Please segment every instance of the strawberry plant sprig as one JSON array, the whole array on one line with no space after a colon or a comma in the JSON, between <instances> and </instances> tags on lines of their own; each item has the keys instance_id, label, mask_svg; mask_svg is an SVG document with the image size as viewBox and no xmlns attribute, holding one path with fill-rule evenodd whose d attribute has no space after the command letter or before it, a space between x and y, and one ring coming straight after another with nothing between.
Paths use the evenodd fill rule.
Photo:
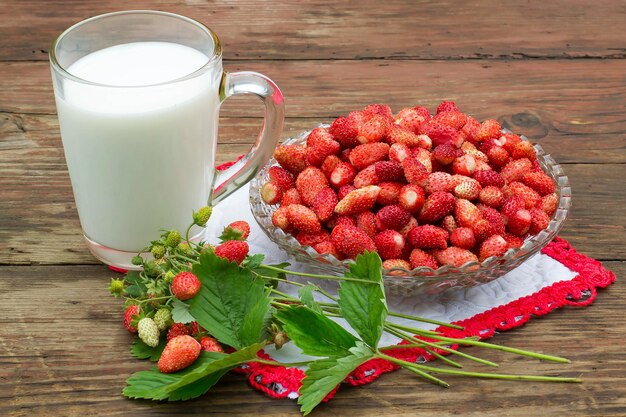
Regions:
<instances>
[{"instance_id":1,"label":"strawberry plant sprig","mask_svg":"<svg viewBox=\"0 0 626 417\"><path fill-rule=\"evenodd\" d=\"M497 363L451 348L451 345L476 346L559 363L570 362L563 358L484 342L475 337L459 338L448 337L438 332L398 324L388 320L389 315L455 329L461 326L389 311L384 290L381 258L374 252L365 252L357 256L343 276L322 275L291 271L288 264L266 265L262 254L249 255L246 240L250 227L242 221L227 225L217 248L205 242L194 243L188 239L192 225L204 226L212 211L208 207L193 213L193 221L183 237L176 231L165 231L132 261L142 269L128 272L123 279L113 279L108 287L110 292L125 299L126 308L124 325L132 333L140 332L130 348L134 357L158 362L158 367L132 374L122 394L130 398L174 401L195 398L207 392L228 371L250 362L287 366L307 366L298 401L304 415L308 414L339 384L360 365L372 359L387 360L437 385L449 387L437 374L510 380L567 382L581 382L576 378L461 371L462 364L449 357L453 355L488 366L497 367ZM257 353L265 346L273 343L277 349L290 340L305 354L318 359L303 362L284 364L260 358ZM408 362L393 356L393 350L420 347L443 363L443 367ZM338 295L333 295L311 282L304 283L287 279L288 275L317 279L340 281ZM404 345L378 346L384 332L404 340ZM297 296L285 292L278 284L298 287ZM334 318L343 318L357 336L335 322ZM223 353L227 346L232 353Z\"/></svg>"}]
</instances>

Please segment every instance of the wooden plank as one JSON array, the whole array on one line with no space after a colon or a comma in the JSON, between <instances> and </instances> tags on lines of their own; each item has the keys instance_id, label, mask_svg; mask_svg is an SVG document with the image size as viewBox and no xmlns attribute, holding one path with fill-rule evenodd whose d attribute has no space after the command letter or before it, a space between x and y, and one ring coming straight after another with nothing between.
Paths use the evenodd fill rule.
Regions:
<instances>
[{"instance_id":1,"label":"wooden plank","mask_svg":"<svg viewBox=\"0 0 626 417\"><path fill-rule=\"evenodd\" d=\"M261 2L257 1L183 2L111 0L107 1L89 0L79 2L52 0L13 0L0 9L0 60L47 60L47 52L53 39L68 27L85 18L106 12L130 9L156 9L183 14L207 24L220 35L227 59L346 59L370 57L380 58L463 59L585 58L592 57L623 58L626 53L624 21L624 2L611 0L589 2L561 0L549 2L502 2L494 0L480 2L388 1L383 4L375 1L348 2L310 1Z\"/></svg>"},{"instance_id":2,"label":"wooden plank","mask_svg":"<svg viewBox=\"0 0 626 417\"><path fill-rule=\"evenodd\" d=\"M207 394L194 401L170 404L128 400L119 395L125 380L132 372L148 369L148 363L136 360L128 353L131 337L121 326L122 302L109 296L105 288L112 273L102 266L26 267L0 267L0 292L5 296L0 308L0 414L14 417L40 415L82 416L96 413L100 416L213 414L218 415L298 416L296 401L272 399L253 390L241 376L229 375ZM385 376L370 385L357 388L343 387L332 401L319 407L318 414L377 416L449 416L461 414L468 416L602 416L626 414L626 377L623 371L626 361L623 352L626 330L623 318L623 300L626 295L626 286L616 284L606 290L600 290L595 304L586 308L565 308L540 319L534 319L522 328L496 335L494 342L516 347L565 356L572 360L571 364L551 364L491 351L474 351L470 352L501 363L500 372L579 376L585 381L581 384L529 383L446 377L453 387L447 390L426 383L404 370ZM606 262L605 266L622 276L626 273L626 262ZM460 361L470 369L474 369L471 363Z\"/></svg>"}]
</instances>

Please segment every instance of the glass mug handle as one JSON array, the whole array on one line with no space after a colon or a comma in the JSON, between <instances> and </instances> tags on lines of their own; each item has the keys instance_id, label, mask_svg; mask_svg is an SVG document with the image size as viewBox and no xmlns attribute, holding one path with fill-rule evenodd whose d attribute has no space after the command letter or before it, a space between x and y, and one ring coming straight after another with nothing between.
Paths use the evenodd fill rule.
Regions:
<instances>
[{"instance_id":1,"label":"glass mug handle","mask_svg":"<svg viewBox=\"0 0 626 417\"><path fill-rule=\"evenodd\" d=\"M260 98L266 107L262 129L255 143L250 149L247 154L232 166L225 170L217 173L214 190L212 194L212 204L214 205L238 189L252 179L271 157L280 137L284 121L284 103L283 96L277 85L269 78L259 73L253 72L237 72L233 73L223 72L219 93L221 102L232 96L240 94L252 94Z\"/></svg>"}]
</instances>

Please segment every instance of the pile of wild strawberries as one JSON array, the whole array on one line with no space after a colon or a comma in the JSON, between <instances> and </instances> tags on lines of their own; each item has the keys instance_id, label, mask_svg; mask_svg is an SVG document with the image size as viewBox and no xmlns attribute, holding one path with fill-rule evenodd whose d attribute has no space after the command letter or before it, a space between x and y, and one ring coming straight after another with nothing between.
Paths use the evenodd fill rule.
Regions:
<instances>
[{"instance_id":1,"label":"pile of wild strawberries","mask_svg":"<svg viewBox=\"0 0 626 417\"><path fill-rule=\"evenodd\" d=\"M384 261L383 268L401 267L407 269L425 266L435 269L443 265L461 266L469 261L481 261L492 256L502 256L509 248L521 246L527 236L536 234L547 227L558 203L554 181L540 169L533 145L514 134L503 134L496 119L480 122L458 110L454 102L443 101L432 116L425 107L404 108L394 116L389 106L374 104L336 119L329 128L316 128L309 134L305 145L278 146L273 155L280 165L269 168L269 181L261 187L261 197L269 205L281 204L273 213L272 221L275 226L294 235L301 244L311 246L320 254L330 254L340 259L352 258L364 251L377 251Z\"/></svg>"}]
</instances>

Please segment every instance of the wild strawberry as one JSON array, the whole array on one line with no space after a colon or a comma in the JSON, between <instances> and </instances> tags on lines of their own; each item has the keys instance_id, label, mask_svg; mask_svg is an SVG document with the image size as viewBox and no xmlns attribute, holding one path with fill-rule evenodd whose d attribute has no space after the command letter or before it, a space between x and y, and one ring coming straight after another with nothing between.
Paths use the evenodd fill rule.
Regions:
<instances>
[{"instance_id":1,"label":"wild strawberry","mask_svg":"<svg viewBox=\"0 0 626 417\"><path fill-rule=\"evenodd\" d=\"M250 226L247 221L242 220L238 220L238 221L231 222L226 228L236 232L239 233L239 239L246 240L250 233Z\"/></svg>"},{"instance_id":2,"label":"wild strawberry","mask_svg":"<svg viewBox=\"0 0 626 417\"><path fill-rule=\"evenodd\" d=\"M465 249L472 249L476 243L476 239L473 232L471 228L463 227L459 227L454 229L450 235L450 241L451 245L459 247Z\"/></svg>"},{"instance_id":3,"label":"wild strawberry","mask_svg":"<svg viewBox=\"0 0 626 417\"><path fill-rule=\"evenodd\" d=\"M405 239L398 231L387 229L389 230L384 230L375 236L374 241L379 254L383 260L400 258L405 245Z\"/></svg>"},{"instance_id":4,"label":"wild strawberry","mask_svg":"<svg viewBox=\"0 0 626 417\"><path fill-rule=\"evenodd\" d=\"M512 134L508 133L503 135L499 137L500 146L504 147L505 150L510 154L512 154L513 150L514 150L516 145L522 141L521 137L515 134Z\"/></svg>"},{"instance_id":5,"label":"wild strawberry","mask_svg":"<svg viewBox=\"0 0 626 417\"><path fill-rule=\"evenodd\" d=\"M357 188L350 184L346 184L348 185L341 186L338 190L338 191L337 195L339 200L341 200L352 191L356 189Z\"/></svg>"},{"instance_id":6,"label":"wild strawberry","mask_svg":"<svg viewBox=\"0 0 626 417\"><path fill-rule=\"evenodd\" d=\"M318 192L322 189L328 186L328 181L322 171L315 167L307 167L296 177L296 188L298 191L302 200L307 206L311 206Z\"/></svg>"},{"instance_id":7,"label":"wild strawberry","mask_svg":"<svg viewBox=\"0 0 626 417\"><path fill-rule=\"evenodd\" d=\"M287 214L287 206L283 205L273 212L272 217L272 224L276 227L280 228L284 231L288 231L291 229L291 225L288 219Z\"/></svg>"},{"instance_id":8,"label":"wild strawberry","mask_svg":"<svg viewBox=\"0 0 626 417\"><path fill-rule=\"evenodd\" d=\"M399 111L395 118L395 124L401 127L414 133L418 133L420 125L426 121L430 119L430 114L426 117L417 110L413 108L406 108Z\"/></svg>"},{"instance_id":9,"label":"wild strawberry","mask_svg":"<svg viewBox=\"0 0 626 417\"><path fill-rule=\"evenodd\" d=\"M282 192L280 188L277 184L270 181L271 182L267 182L261 187L260 192L261 197L264 202L270 205L278 204L282 198Z\"/></svg>"},{"instance_id":10,"label":"wild strawberry","mask_svg":"<svg viewBox=\"0 0 626 417\"><path fill-rule=\"evenodd\" d=\"M384 138L387 131L387 126L389 123L383 116L377 115L373 115L363 123L358 126L358 130L357 139L359 143L364 144L380 142Z\"/></svg>"},{"instance_id":11,"label":"wild strawberry","mask_svg":"<svg viewBox=\"0 0 626 417\"><path fill-rule=\"evenodd\" d=\"M454 188L454 192L455 196L462 199L470 200L475 200L479 195L481 191L481 187L479 183L473 179L468 180L470 181L465 181L458 185Z\"/></svg>"},{"instance_id":12,"label":"wild strawberry","mask_svg":"<svg viewBox=\"0 0 626 417\"><path fill-rule=\"evenodd\" d=\"M449 236L448 232L436 226L431 225L415 226L408 234L408 241L416 248L425 249L429 249L433 248L438 249L443 249L447 247L447 243Z\"/></svg>"},{"instance_id":13,"label":"wild strawberry","mask_svg":"<svg viewBox=\"0 0 626 417\"><path fill-rule=\"evenodd\" d=\"M447 215L441 220L440 225L444 230L448 231L448 233L452 233L458 226L458 225L453 215Z\"/></svg>"},{"instance_id":14,"label":"wild strawberry","mask_svg":"<svg viewBox=\"0 0 626 417\"><path fill-rule=\"evenodd\" d=\"M475 172L476 166L476 159L471 155L464 155L457 158L453 161L452 166L452 171L456 174L470 176Z\"/></svg>"},{"instance_id":15,"label":"wild strawberry","mask_svg":"<svg viewBox=\"0 0 626 417\"><path fill-rule=\"evenodd\" d=\"M536 159L536 154L535 150L533 146L530 142L526 141L520 141L514 148L510 156L514 159L527 158L532 161Z\"/></svg>"},{"instance_id":16,"label":"wild strawberry","mask_svg":"<svg viewBox=\"0 0 626 417\"><path fill-rule=\"evenodd\" d=\"M132 325L132 321L139 315L140 311L140 307L137 305L132 305L127 307L124 313L123 324L126 329L131 333L137 333L138 330L137 327Z\"/></svg>"},{"instance_id":17,"label":"wild strawberry","mask_svg":"<svg viewBox=\"0 0 626 417\"><path fill-rule=\"evenodd\" d=\"M459 111L454 101L442 101L438 106L436 112L437 114L445 112L457 112Z\"/></svg>"},{"instance_id":18,"label":"wild strawberry","mask_svg":"<svg viewBox=\"0 0 626 417\"><path fill-rule=\"evenodd\" d=\"M321 229L321 225L314 211L303 205L294 204L286 207L286 213L289 224L298 230L310 233L319 233Z\"/></svg>"},{"instance_id":19,"label":"wild strawberry","mask_svg":"<svg viewBox=\"0 0 626 417\"><path fill-rule=\"evenodd\" d=\"M479 220L475 223L470 226L473 232L477 242L481 242L485 240L492 235L496 234L496 231L493 225L489 223L489 221L483 218Z\"/></svg>"},{"instance_id":20,"label":"wild strawberry","mask_svg":"<svg viewBox=\"0 0 626 417\"><path fill-rule=\"evenodd\" d=\"M385 205L398 204L400 192L403 186L401 183L395 182L382 182L377 185L380 187L380 191L376 201L379 204L385 206Z\"/></svg>"},{"instance_id":21,"label":"wild strawberry","mask_svg":"<svg viewBox=\"0 0 626 417\"><path fill-rule=\"evenodd\" d=\"M508 163L501 170L500 174L506 183L509 183L513 181L519 181L526 172L531 172L532 167L532 163L529 159L525 158L520 158L522 159L513 160Z\"/></svg>"},{"instance_id":22,"label":"wild strawberry","mask_svg":"<svg viewBox=\"0 0 626 417\"><path fill-rule=\"evenodd\" d=\"M505 227L504 220L501 214L495 209L491 207L483 205L479 205L478 207L484 219L488 221L488 222L494 230L495 233L502 235L505 233Z\"/></svg>"},{"instance_id":23,"label":"wild strawberry","mask_svg":"<svg viewBox=\"0 0 626 417\"><path fill-rule=\"evenodd\" d=\"M479 196L479 201L484 204L491 207L496 207L496 208L501 206L504 200L504 195L500 188L493 186L487 186L480 191Z\"/></svg>"},{"instance_id":24,"label":"wild strawberry","mask_svg":"<svg viewBox=\"0 0 626 417\"><path fill-rule=\"evenodd\" d=\"M524 238L510 234L505 234L501 236L503 237L503 238L507 243L509 247L510 248L521 248L524 242Z\"/></svg>"},{"instance_id":25,"label":"wild strawberry","mask_svg":"<svg viewBox=\"0 0 626 417\"><path fill-rule=\"evenodd\" d=\"M244 241L236 241L234 240L225 242L217 246L215 250L215 254L220 257L227 259L231 262L235 262L239 264L244 260L247 255L249 251L249 245ZM291 205L287 207L292 207L296 205Z\"/></svg>"},{"instance_id":26,"label":"wild strawberry","mask_svg":"<svg viewBox=\"0 0 626 417\"><path fill-rule=\"evenodd\" d=\"M445 192L433 192L426 200L420 211L418 220L422 222L435 222L441 219L445 216L451 213L454 208L455 199L452 194Z\"/></svg>"},{"instance_id":27,"label":"wild strawberry","mask_svg":"<svg viewBox=\"0 0 626 417\"><path fill-rule=\"evenodd\" d=\"M452 184L451 175L445 172L434 172L429 174L425 181L422 182L424 190L428 193L431 193L439 191L443 191L450 192L454 188Z\"/></svg>"},{"instance_id":28,"label":"wild strawberry","mask_svg":"<svg viewBox=\"0 0 626 417\"><path fill-rule=\"evenodd\" d=\"M379 230L376 225L376 216L370 211L365 211L356 215L356 226L360 229L364 231L370 238L374 239Z\"/></svg>"},{"instance_id":29,"label":"wild strawberry","mask_svg":"<svg viewBox=\"0 0 626 417\"><path fill-rule=\"evenodd\" d=\"M465 264L472 261L479 261L475 254L468 250L456 247L449 247L443 250L438 250L434 252L435 259L442 265L450 265L460 267Z\"/></svg>"},{"instance_id":30,"label":"wild strawberry","mask_svg":"<svg viewBox=\"0 0 626 417\"><path fill-rule=\"evenodd\" d=\"M537 208L533 208L530 210L531 218L531 225L529 231L531 234L535 235L547 228L550 222L550 217L542 210Z\"/></svg>"},{"instance_id":31,"label":"wild strawberry","mask_svg":"<svg viewBox=\"0 0 626 417\"><path fill-rule=\"evenodd\" d=\"M165 347L158 362L158 368L161 373L173 373L188 367L199 357L201 349L201 344L192 337L187 335L183 336L179 336L170 340Z\"/></svg>"},{"instance_id":32,"label":"wild strawberry","mask_svg":"<svg viewBox=\"0 0 626 417\"><path fill-rule=\"evenodd\" d=\"M537 192L542 196L544 196L553 193L555 190L555 184L551 177L542 172L530 172L523 175L521 179L523 183Z\"/></svg>"},{"instance_id":33,"label":"wild strawberry","mask_svg":"<svg viewBox=\"0 0 626 417\"><path fill-rule=\"evenodd\" d=\"M391 109L389 105L383 104L371 104L366 106L362 111L365 116L369 116L371 117L377 115L382 117L385 121L393 122L393 114Z\"/></svg>"},{"instance_id":34,"label":"wild strawberry","mask_svg":"<svg viewBox=\"0 0 626 417\"><path fill-rule=\"evenodd\" d=\"M504 201L500 209L500 212L504 218L505 223L507 222L509 217L513 216L517 211L522 209L525 207L525 203L522 197L515 195L509 197L505 197Z\"/></svg>"},{"instance_id":35,"label":"wild strawberry","mask_svg":"<svg viewBox=\"0 0 626 417\"><path fill-rule=\"evenodd\" d=\"M193 321L189 323L190 334L194 336L196 336L202 332L203 332L207 331L195 321Z\"/></svg>"},{"instance_id":36,"label":"wild strawberry","mask_svg":"<svg viewBox=\"0 0 626 417\"><path fill-rule=\"evenodd\" d=\"M526 234L529 230L532 221L532 217L529 211L525 209L521 209L516 212L510 217L508 217L507 227L510 233L518 236L522 236Z\"/></svg>"},{"instance_id":37,"label":"wild strawberry","mask_svg":"<svg viewBox=\"0 0 626 417\"><path fill-rule=\"evenodd\" d=\"M331 237L332 242L338 251L343 254L352 259L365 251L375 251L376 247L372 239L362 230L356 227L345 225L338 225L332 230Z\"/></svg>"},{"instance_id":38,"label":"wild strawberry","mask_svg":"<svg viewBox=\"0 0 626 417\"><path fill-rule=\"evenodd\" d=\"M334 141L333 136L327 129L318 127L312 130L308 136L306 142L306 146L309 148L319 146L324 146L324 143L331 140Z\"/></svg>"},{"instance_id":39,"label":"wild strawberry","mask_svg":"<svg viewBox=\"0 0 626 417\"><path fill-rule=\"evenodd\" d=\"M320 221L324 222L328 220L334 213L334 209L338 201L336 194L331 188L327 187L319 191L315 198L311 207L317 216Z\"/></svg>"},{"instance_id":40,"label":"wild strawberry","mask_svg":"<svg viewBox=\"0 0 626 417\"><path fill-rule=\"evenodd\" d=\"M467 121L467 116L459 111L442 111L444 112L439 112L433 117L433 121L435 121L443 125L449 126L457 130L461 130Z\"/></svg>"},{"instance_id":41,"label":"wild strawberry","mask_svg":"<svg viewBox=\"0 0 626 417\"><path fill-rule=\"evenodd\" d=\"M498 257L503 256L506 251L508 250L509 246L506 240L500 235L492 235L484 241L481 245L479 252L479 257L480 261L493 256Z\"/></svg>"},{"instance_id":42,"label":"wild strawberry","mask_svg":"<svg viewBox=\"0 0 626 417\"><path fill-rule=\"evenodd\" d=\"M323 230L317 233L298 232L295 237L300 244L304 246L310 246L312 247L319 243L323 241L330 240L330 234L325 230Z\"/></svg>"},{"instance_id":43,"label":"wild strawberry","mask_svg":"<svg viewBox=\"0 0 626 417\"><path fill-rule=\"evenodd\" d=\"M330 183L334 186L338 188L348 184L352 183L356 174L356 170L350 163L344 162L339 162L336 166L329 177Z\"/></svg>"},{"instance_id":44,"label":"wild strawberry","mask_svg":"<svg viewBox=\"0 0 626 417\"><path fill-rule=\"evenodd\" d=\"M306 152L306 160L307 164L311 166L320 167L326 158L327 157L333 155L337 155L341 150L341 145L336 141L329 134L330 138L324 140L320 140L316 146L311 146L307 147Z\"/></svg>"},{"instance_id":45,"label":"wild strawberry","mask_svg":"<svg viewBox=\"0 0 626 417\"><path fill-rule=\"evenodd\" d=\"M276 147L273 156L283 168L295 175L296 175L306 168L307 165L306 160L306 149L304 146L294 145L284 145Z\"/></svg>"},{"instance_id":46,"label":"wild strawberry","mask_svg":"<svg viewBox=\"0 0 626 417\"><path fill-rule=\"evenodd\" d=\"M432 154L428 150L418 147L416 147L411 150L411 155L421 163L423 164L429 174L433 171L432 160Z\"/></svg>"},{"instance_id":47,"label":"wild strawberry","mask_svg":"<svg viewBox=\"0 0 626 417\"><path fill-rule=\"evenodd\" d=\"M160 308L155 314L153 319L159 331L163 331L169 327L172 323L172 318L171 314L170 309L166 308Z\"/></svg>"},{"instance_id":48,"label":"wild strawberry","mask_svg":"<svg viewBox=\"0 0 626 417\"><path fill-rule=\"evenodd\" d=\"M345 148L347 149L343 149L339 156L341 161L344 162L350 162L350 161L349 157L352 150L352 148ZM358 145L358 142L357 143Z\"/></svg>"},{"instance_id":49,"label":"wild strawberry","mask_svg":"<svg viewBox=\"0 0 626 417\"><path fill-rule=\"evenodd\" d=\"M412 184L421 184L425 181L429 174L425 166L415 158L413 156L409 156L402 161L404 172L405 177L408 182Z\"/></svg>"},{"instance_id":50,"label":"wild strawberry","mask_svg":"<svg viewBox=\"0 0 626 417\"><path fill-rule=\"evenodd\" d=\"M487 156L491 164L497 168L500 168L506 165L511 159L508 153L503 147L499 146L494 146L487 151Z\"/></svg>"},{"instance_id":51,"label":"wild strawberry","mask_svg":"<svg viewBox=\"0 0 626 417\"><path fill-rule=\"evenodd\" d=\"M411 151L405 144L401 143L395 143L390 146L389 153L389 160L400 163L407 157L411 155Z\"/></svg>"},{"instance_id":52,"label":"wild strawberry","mask_svg":"<svg viewBox=\"0 0 626 417\"><path fill-rule=\"evenodd\" d=\"M428 267L433 269L437 269L438 265L434 257L430 254L420 249L412 249L409 259L411 268Z\"/></svg>"},{"instance_id":53,"label":"wild strawberry","mask_svg":"<svg viewBox=\"0 0 626 417\"><path fill-rule=\"evenodd\" d=\"M493 138L497 138L502 135L501 126L498 121L492 119L488 119L483 122L478 130L474 133L473 138L476 142L481 142Z\"/></svg>"},{"instance_id":54,"label":"wild strawberry","mask_svg":"<svg viewBox=\"0 0 626 417\"><path fill-rule=\"evenodd\" d=\"M283 193L283 197L282 197L280 206L285 207L292 204L302 204L302 200L299 193L296 188L290 188Z\"/></svg>"},{"instance_id":55,"label":"wild strawberry","mask_svg":"<svg viewBox=\"0 0 626 417\"><path fill-rule=\"evenodd\" d=\"M476 160L476 163L475 172L480 171L488 171L494 169L488 164L490 163L480 160Z\"/></svg>"},{"instance_id":56,"label":"wild strawberry","mask_svg":"<svg viewBox=\"0 0 626 417\"><path fill-rule=\"evenodd\" d=\"M450 144L446 143L447 144L442 144L435 147L432 154L433 158L437 161L443 165L448 165L452 163L456 157L460 156L457 151L459 150Z\"/></svg>"},{"instance_id":57,"label":"wild strawberry","mask_svg":"<svg viewBox=\"0 0 626 417\"><path fill-rule=\"evenodd\" d=\"M277 166L273 166L268 169L269 180L277 185L283 192L291 188L295 187L295 179L293 175L288 171L281 167Z\"/></svg>"},{"instance_id":58,"label":"wild strawberry","mask_svg":"<svg viewBox=\"0 0 626 417\"><path fill-rule=\"evenodd\" d=\"M338 215L335 221L335 227L341 225L347 225L357 227L357 222L355 217L351 215Z\"/></svg>"},{"instance_id":59,"label":"wild strawberry","mask_svg":"<svg viewBox=\"0 0 626 417\"><path fill-rule=\"evenodd\" d=\"M463 141L463 136L455 129L449 126L443 125L433 120L423 124L420 128L420 134L426 134L432 141L433 146L436 146L447 143L459 148Z\"/></svg>"},{"instance_id":60,"label":"wild strawberry","mask_svg":"<svg viewBox=\"0 0 626 417\"><path fill-rule=\"evenodd\" d=\"M201 348L202 351L214 352L218 352L222 353L224 352L223 348L219 342L215 339L213 337L207 336L203 336L199 341Z\"/></svg>"},{"instance_id":61,"label":"wild strawberry","mask_svg":"<svg viewBox=\"0 0 626 417\"><path fill-rule=\"evenodd\" d=\"M329 155L329 156L325 158L320 168L326 177L330 180L331 175L334 170L338 165L338 164L342 162L337 155Z\"/></svg>"},{"instance_id":62,"label":"wild strawberry","mask_svg":"<svg viewBox=\"0 0 626 417\"><path fill-rule=\"evenodd\" d=\"M358 134L358 127L357 123L353 120L345 117L338 117L332 124L329 129L329 133L333 136L335 140L339 142L344 148L348 148L356 146L359 142L356 138Z\"/></svg>"},{"instance_id":63,"label":"wild strawberry","mask_svg":"<svg viewBox=\"0 0 626 417\"><path fill-rule=\"evenodd\" d=\"M151 347L156 347L159 343L159 330L156 324L153 319L148 317L144 317L139 321L137 325L138 333L139 338L147 345Z\"/></svg>"},{"instance_id":64,"label":"wild strawberry","mask_svg":"<svg viewBox=\"0 0 626 417\"><path fill-rule=\"evenodd\" d=\"M411 217L407 223L403 228L399 230L400 234L406 239L408 237L408 233L415 227L419 225L418 224L417 220L413 217Z\"/></svg>"},{"instance_id":65,"label":"wild strawberry","mask_svg":"<svg viewBox=\"0 0 626 417\"><path fill-rule=\"evenodd\" d=\"M513 181L503 188L504 195L508 197L512 195L517 195L523 198L525 203L525 207L528 209L535 207L541 200L541 196L535 191L521 182Z\"/></svg>"},{"instance_id":66,"label":"wild strawberry","mask_svg":"<svg viewBox=\"0 0 626 417\"><path fill-rule=\"evenodd\" d=\"M411 214L399 205L390 205L382 208L376 213L376 225L379 230L391 229L398 231L402 229L409 221L411 217Z\"/></svg>"},{"instance_id":67,"label":"wild strawberry","mask_svg":"<svg viewBox=\"0 0 626 417\"><path fill-rule=\"evenodd\" d=\"M373 164L358 172L354 178L353 185L357 188L362 188L366 186L372 185L376 185L381 181L376 173L375 164Z\"/></svg>"},{"instance_id":68,"label":"wild strawberry","mask_svg":"<svg viewBox=\"0 0 626 417\"><path fill-rule=\"evenodd\" d=\"M168 342L174 338L180 336L187 335L191 334L189 329L185 324L181 323L173 323L168 332L167 337Z\"/></svg>"},{"instance_id":69,"label":"wild strawberry","mask_svg":"<svg viewBox=\"0 0 626 417\"><path fill-rule=\"evenodd\" d=\"M335 208L335 212L339 214L354 214L371 209L375 203L380 190L379 186L371 185L373 186L368 186L358 189L352 191L339 201Z\"/></svg>"},{"instance_id":70,"label":"wild strawberry","mask_svg":"<svg viewBox=\"0 0 626 417\"><path fill-rule=\"evenodd\" d=\"M476 119L470 116L467 116L467 120L465 124L461 130L460 129L461 134L469 140L474 140L474 136L479 129L481 125Z\"/></svg>"},{"instance_id":71,"label":"wild strawberry","mask_svg":"<svg viewBox=\"0 0 626 417\"><path fill-rule=\"evenodd\" d=\"M386 142L390 144L399 143L405 144L410 148L418 146L419 142L418 136L413 132L398 126L394 126L387 129Z\"/></svg>"},{"instance_id":72,"label":"wild strawberry","mask_svg":"<svg viewBox=\"0 0 626 417\"><path fill-rule=\"evenodd\" d=\"M184 271L186 272L179 272L173 279L171 285L171 291L174 296L180 300L187 300L193 298L199 291L201 287L201 283L194 273ZM228 241L221 245L234 243L237 244L244 244L247 246L246 242L233 240L232 241ZM217 248L216 253L217 255Z\"/></svg>"},{"instance_id":73,"label":"wild strawberry","mask_svg":"<svg viewBox=\"0 0 626 417\"><path fill-rule=\"evenodd\" d=\"M387 158L389 151L389 145L385 143L369 143L357 146L350 152L349 160L357 170L361 170L374 163Z\"/></svg>"},{"instance_id":74,"label":"wild strawberry","mask_svg":"<svg viewBox=\"0 0 626 417\"><path fill-rule=\"evenodd\" d=\"M451 191L459 185L467 181L473 181L472 177L470 177L463 175L457 174L455 174L450 177L450 189Z\"/></svg>"},{"instance_id":75,"label":"wild strawberry","mask_svg":"<svg viewBox=\"0 0 626 417\"><path fill-rule=\"evenodd\" d=\"M380 161L373 164L375 168L376 174L380 181L385 182L393 181L394 182L400 181L404 181L404 173L402 165L403 164L392 161Z\"/></svg>"},{"instance_id":76,"label":"wild strawberry","mask_svg":"<svg viewBox=\"0 0 626 417\"><path fill-rule=\"evenodd\" d=\"M491 170L485 171L476 171L472 177L477 180L483 188L489 186L495 186L499 188L503 187L506 183L500 174L496 172Z\"/></svg>"},{"instance_id":77,"label":"wild strawberry","mask_svg":"<svg viewBox=\"0 0 626 417\"><path fill-rule=\"evenodd\" d=\"M410 263L402 259L387 259L382 263L382 267L386 274L393 276L401 276L405 274L403 271L398 270L394 271L389 270L396 269L402 269L408 271L412 269Z\"/></svg>"},{"instance_id":78,"label":"wild strawberry","mask_svg":"<svg viewBox=\"0 0 626 417\"><path fill-rule=\"evenodd\" d=\"M479 209L473 204L469 201L464 199L457 199L455 203L454 212L455 217L458 223L462 227L472 227L472 225L483 218L481 213Z\"/></svg>"},{"instance_id":79,"label":"wild strawberry","mask_svg":"<svg viewBox=\"0 0 626 417\"><path fill-rule=\"evenodd\" d=\"M489 163L489 159L487 155L473 147L474 148L470 149L464 151L466 155L470 155L474 157L476 163L482 162L488 165ZM464 144L467 143L469 144L471 142L464 142ZM493 169L490 166L489 169Z\"/></svg>"},{"instance_id":80,"label":"wild strawberry","mask_svg":"<svg viewBox=\"0 0 626 417\"><path fill-rule=\"evenodd\" d=\"M318 253L322 255L325 254L331 255L338 259L341 259L341 256L335 247L331 240L325 240L313 246L313 247Z\"/></svg>"},{"instance_id":81,"label":"wild strawberry","mask_svg":"<svg viewBox=\"0 0 626 417\"><path fill-rule=\"evenodd\" d=\"M542 209L548 216L552 216L555 212L558 207L558 203L559 201L558 197L556 193L552 193L542 197L542 199L538 207Z\"/></svg>"},{"instance_id":82,"label":"wild strawberry","mask_svg":"<svg viewBox=\"0 0 626 417\"><path fill-rule=\"evenodd\" d=\"M411 213L417 213L421 209L424 204L425 200L425 194L423 189L418 185L413 184L409 184L401 188L398 200L399 198L399 203L403 208Z\"/></svg>"}]
</instances>

